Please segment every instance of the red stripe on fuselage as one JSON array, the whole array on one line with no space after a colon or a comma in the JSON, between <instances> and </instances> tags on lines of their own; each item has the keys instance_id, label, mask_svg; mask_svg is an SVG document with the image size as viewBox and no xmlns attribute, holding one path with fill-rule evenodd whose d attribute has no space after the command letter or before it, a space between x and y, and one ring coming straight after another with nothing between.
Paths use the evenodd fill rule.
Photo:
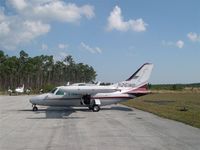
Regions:
<instances>
[{"instance_id":1,"label":"red stripe on fuselage","mask_svg":"<svg viewBox=\"0 0 200 150\"><path fill-rule=\"evenodd\" d=\"M138 93L149 93L148 89L147 91L148 87L146 83L145 85L142 86L137 88L138 89L131 90L126 93L133 93L131 94L135 93L137 94Z\"/></svg>"},{"instance_id":2,"label":"red stripe on fuselage","mask_svg":"<svg viewBox=\"0 0 200 150\"><path fill-rule=\"evenodd\" d=\"M91 99L112 99L125 98L131 98L133 97L123 96L114 96L110 97L112 96L108 97L104 96L106 97L91 97Z\"/></svg>"}]
</instances>

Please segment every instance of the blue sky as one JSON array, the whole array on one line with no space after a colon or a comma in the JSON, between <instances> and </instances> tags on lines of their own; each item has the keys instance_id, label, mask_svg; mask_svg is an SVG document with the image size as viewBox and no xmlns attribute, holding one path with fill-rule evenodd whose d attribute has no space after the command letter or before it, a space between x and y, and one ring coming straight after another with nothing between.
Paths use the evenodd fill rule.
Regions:
<instances>
[{"instance_id":1,"label":"blue sky","mask_svg":"<svg viewBox=\"0 0 200 150\"><path fill-rule=\"evenodd\" d=\"M104 82L117 82L127 78L141 65L146 62L152 62L155 66L150 81L152 83L187 83L200 82L200 8L200 0L195 0L191 1L173 0L168 1L154 0L149 1L145 0L91 0L87 1L77 0L70 1L60 0L0 0L0 47L7 55L18 55L20 50L25 50L30 56L34 56L43 54L54 55L56 60L61 60L67 55L72 55L76 62L81 62L86 63L94 67L98 75L96 80Z\"/></svg>"}]
</instances>

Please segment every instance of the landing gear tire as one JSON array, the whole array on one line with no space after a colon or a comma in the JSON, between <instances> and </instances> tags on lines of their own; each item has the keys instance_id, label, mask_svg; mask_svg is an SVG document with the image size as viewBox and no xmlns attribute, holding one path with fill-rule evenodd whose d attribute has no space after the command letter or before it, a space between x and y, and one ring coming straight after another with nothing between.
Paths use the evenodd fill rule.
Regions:
<instances>
[{"instance_id":1,"label":"landing gear tire","mask_svg":"<svg viewBox=\"0 0 200 150\"><path fill-rule=\"evenodd\" d=\"M38 108L35 106L33 106L33 111L38 111Z\"/></svg>"},{"instance_id":2,"label":"landing gear tire","mask_svg":"<svg viewBox=\"0 0 200 150\"><path fill-rule=\"evenodd\" d=\"M94 113L95 112L98 112L100 110L100 106L98 105L94 105L92 109Z\"/></svg>"}]
</instances>

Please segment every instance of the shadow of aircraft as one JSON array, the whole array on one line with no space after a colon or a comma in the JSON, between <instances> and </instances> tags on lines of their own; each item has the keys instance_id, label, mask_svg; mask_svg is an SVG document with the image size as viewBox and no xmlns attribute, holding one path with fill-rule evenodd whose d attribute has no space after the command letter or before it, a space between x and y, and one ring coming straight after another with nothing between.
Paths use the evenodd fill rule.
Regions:
<instances>
[{"instance_id":1,"label":"shadow of aircraft","mask_svg":"<svg viewBox=\"0 0 200 150\"><path fill-rule=\"evenodd\" d=\"M70 113L71 114L79 110L82 111L91 111L86 108L87 109L82 108L84 109L74 109L70 107L49 107L45 108L41 108L37 111L32 111L32 109L24 109L18 110L16 111L25 112L30 112L35 114L36 116L38 113L38 117L29 117L26 119L83 119L83 117L70 117ZM42 115L45 117L41 117L41 114L45 114L46 115Z\"/></svg>"},{"instance_id":2,"label":"shadow of aircraft","mask_svg":"<svg viewBox=\"0 0 200 150\"><path fill-rule=\"evenodd\" d=\"M90 111L87 107L74 107L76 108L68 107L49 107L45 108L41 108L37 111L34 111L35 114L38 114L38 116L39 117L30 117L26 119L83 119L86 117L76 117L70 116L71 114L77 112L75 111L89 112L93 113L91 109ZM110 107L102 107L100 111L106 111L110 110L123 111L127 112L130 111L134 111L130 108L121 106L112 106ZM26 112L34 112L30 109L25 109L21 110L17 110L19 111ZM42 117L39 114L46 114L42 116Z\"/></svg>"},{"instance_id":3,"label":"shadow of aircraft","mask_svg":"<svg viewBox=\"0 0 200 150\"><path fill-rule=\"evenodd\" d=\"M70 117L71 114L79 110L84 111L90 111L86 109L74 109L70 107L49 107L45 109L38 109L40 110L33 112L37 114L45 113L45 116L43 117L37 116L39 117L31 117L27 119L83 119L86 117Z\"/></svg>"},{"instance_id":4,"label":"shadow of aircraft","mask_svg":"<svg viewBox=\"0 0 200 150\"><path fill-rule=\"evenodd\" d=\"M109 108L106 108L102 107L101 110L112 110L125 111L133 111L131 108L119 106L113 106Z\"/></svg>"}]
</instances>

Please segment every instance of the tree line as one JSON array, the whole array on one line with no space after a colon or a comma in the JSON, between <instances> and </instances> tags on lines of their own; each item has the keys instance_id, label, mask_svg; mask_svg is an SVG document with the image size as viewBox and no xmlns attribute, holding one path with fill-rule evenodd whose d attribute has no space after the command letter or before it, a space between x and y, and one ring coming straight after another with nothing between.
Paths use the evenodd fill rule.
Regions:
<instances>
[{"instance_id":1,"label":"tree line","mask_svg":"<svg viewBox=\"0 0 200 150\"><path fill-rule=\"evenodd\" d=\"M200 88L200 83L192 83L188 84L150 84L148 85L151 90L182 90L186 88Z\"/></svg>"},{"instance_id":2,"label":"tree line","mask_svg":"<svg viewBox=\"0 0 200 150\"><path fill-rule=\"evenodd\" d=\"M80 63L76 63L71 55L66 56L64 60L60 61L55 61L53 56L43 55L31 57L23 50L19 52L19 57L15 56L9 56L5 54L1 49L0 51L0 90L6 90L9 88L13 89L24 84L25 88L38 89L43 88L46 86L53 86L64 85L68 82L74 83L77 82L89 82L94 81L96 77L96 73L92 66L86 64Z\"/></svg>"}]
</instances>

